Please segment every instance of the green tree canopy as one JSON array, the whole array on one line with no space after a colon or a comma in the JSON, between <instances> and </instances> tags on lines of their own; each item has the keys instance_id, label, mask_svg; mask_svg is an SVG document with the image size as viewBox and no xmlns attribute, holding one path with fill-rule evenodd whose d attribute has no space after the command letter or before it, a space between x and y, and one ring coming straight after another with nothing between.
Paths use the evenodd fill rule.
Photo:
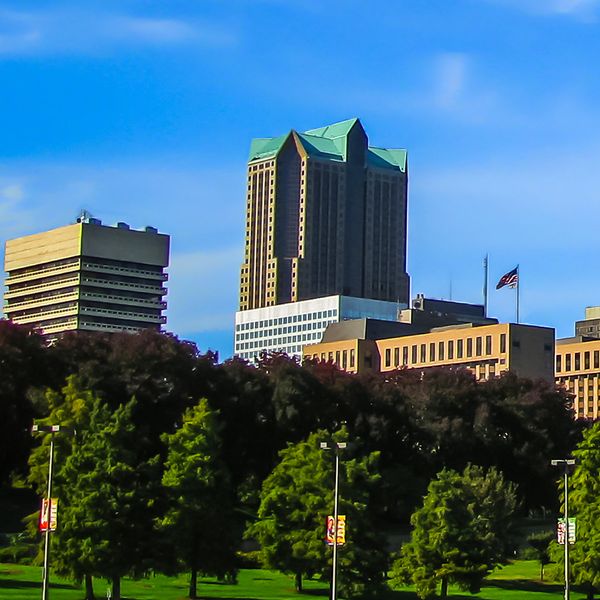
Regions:
<instances>
[{"instance_id":1,"label":"green tree canopy","mask_svg":"<svg viewBox=\"0 0 600 600\"><path fill-rule=\"evenodd\" d=\"M181 428L173 434L162 436L168 451L162 482L167 490L169 507L161 522L161 529L170 539L173 552L183 566L191 571L189 598L197 598L197 572L221 576L235 571L235 552L240 526L236 521L233 509L233 492L227 470L220 457L221 446L220 427L216 413L211 411L206 400L202 400L198 405L186 411Z\"/></svg>"},{"instance_id":2,"label":"green tree canopy","mask_svg":"<svg viewBox=\"0 0 600 600\"><path fill-rule=\"evenodd\" d=\"M295 576L297 590L302 590L302 577L318 574L330 578L330 550L324 543L326 516L333 513L333 467L330 455L319 448L319 442L332 437L323 430L309 436L307 440L288 447L280 452L281 461L265 481L262 488L258 520L249 527L247 534L260 542L267 566ZM359 458L353 457L351 451L341 461L339 514L347 515L347 545L339 548L339 591L349 597L358 596L366 592L373 594L381 587L386 566L386 556L367 510L368 500L379 478L376 469L377 453ZM341 432L336 439L345 437L345 432Z\"/></svg>"},{"instance_id":3,"label":"green tree canopy","mask_svg":"<svg viewBox=\"0 0 600 600\"><path fill-rule=\"evenodd\" d=\"M158 458L148 460L139 457L145 455L144 446L148 443L135 429L132 420L135 400L119 407L114 412L98 398L91 398L88 426L77 432L69 455L56 464L55 492L60 501L60 525L54 537L54 552L60 569L78 578L87 575L100 576L112 580L114 600L120 600L120 579L125 575L139 576L145 574L154 564L156 542L154 524L160 505L160 472Z\"/></svg>"},{"instance_id":4,"label":"green tree canopy","mask_svg":"<svg viewBox=\"0 0 600 600\"><path fill-rule=\"evenodd\" d=\"M30 430L35 413L35 409L28 395L29 390L34 386L40 386L50 383L52 379L49 367L49 354L46 350L43 338L27 326L18 325L0 318L0 416L0 485L6 483L13 471L24 472L31 446Z\"/></svg>"},{"instance_id":5,"label":"green tree canopy","mask_svg":"<svg viewBox=\"0 0 600 600\"><path fill-rule=\"evenodd\" d=\"M444 469L430 484L422 506L413 514L411 521L413 528L411 540L403 546L399 557L394 563L391 574L392 584L411 583L415 585L418 597L425 599L435 598L439 582L441 584L441 597L446 598L448 583L453 582L473 593L478 592L484 577L506 559L509 543L508 534L517 502L515 485L505 482L501 473L492 468L486 471L480 467L470 465L461 473Z\"/></svg>"},{"instance_id":6,"label":"green tree canopy","mask_svg":"<svg viewBox=\"0 0 600 600\"><path fill-rule=\"evenodd\" d=\"M570 569L572 581L580 584L587 589L588 600L594 598L595 593L600 587L600 482L598 475L600 471L600 422L596 422L583 434L583 438L572 453L576 463L574 471L569 478L569 517L576 517L576 542L570 546ZM562 573L564 568L564 547L553 542L551 546L551 556L560 566ZM561 477L560 484L563 504L564 502L564 481Z\"/></svg>"}]
</instances>

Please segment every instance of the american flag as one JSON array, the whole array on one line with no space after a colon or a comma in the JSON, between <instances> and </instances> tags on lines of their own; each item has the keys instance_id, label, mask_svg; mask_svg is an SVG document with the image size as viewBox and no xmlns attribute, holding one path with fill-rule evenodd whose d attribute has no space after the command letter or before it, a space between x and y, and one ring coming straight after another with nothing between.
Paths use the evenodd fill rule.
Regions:
<instances>
[{"instance_id":1,"label":"american flag","mask_svg":"<svg viewBox=\"0 0 600 600\"><path fill-rule=\"evenodd\" d=\"M515 267L514 269L508 272L501 277L498 282L496 286L497 291L503 287L508 286L512 288L516 287L518 283L519 276L518 271L518 267Z\"/></svg>"}]
</instances>

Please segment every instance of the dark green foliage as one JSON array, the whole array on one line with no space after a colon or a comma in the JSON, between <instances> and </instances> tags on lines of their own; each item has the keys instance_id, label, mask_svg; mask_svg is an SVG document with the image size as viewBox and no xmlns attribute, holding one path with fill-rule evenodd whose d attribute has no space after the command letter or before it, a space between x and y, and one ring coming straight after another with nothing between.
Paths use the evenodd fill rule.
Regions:
<instances>
[{"instance_id":1,"label":"dark green foliage","mask_svg":"<svg viewBox=\"0 0 600 600\"><path fill-rule=\"evenodd\" d=\"M588 589L588 598L593 598L595 590L600 589L600 477L600 422L597 422L583 434L583 439L572 453L576 463L574 471L569 478L569 517L576 517L576 542L570 546L570 556L571 578L574 583L579 583ZM550 549L551 557L560 565L561 573L564 568L564 547L553 542ZM564 484L561 478L560 485L564 503Z\"/></svg>"},{"instance_id":2,"label":"dark green foliage","mask_svg":"<svg viewBox=\"0 0 600 600\"><path fill-rule=\"evenodd\" d=\"M532 533L527 537L527 541L534 552L535 558L540 564L540 581L544 581L544 567L551 562L549 551L550 542L554 539L554 532L550 531L541 531L543 532Z\"/></svg>"},{"instance_id":3,"label":"dark green foliage","mask_svg":"<svg viewBox=\"0 0 600 600\"><path fill-rule=\"evenodd\" d=\"M0 486L4 485L15 470L24 473L31 444L30 430L35 412L29 393L32 387L51 383L50 354L45 350L43 338L28 327L18 325L0 318Z\"/></svg>"},{"instance_id":4,"label":"dark green foliage","mask_svg":"<svg viewBox=\"0 0 600 600\"><path fill-rule=\"evenodd\" d=\"M325 431L310 435L307 441L291 445L280 453L281 461L265 481L261 493L261 502L258 514L259 520L249 526L248 534L260 541L266 565L295 576L297 588L302 590L302 577L317 575L328 578L330 574L330 550L324 543L326 516L333 513L333 468L331 455L319 449L319 442L329 437ZM341 460L340 513L347 516L348 542L339 552L339 568L340 572L339 589L342 597L356 597L366 593L374 595L381 589L386 563L386 556L367 509L370 494L379 479L376 469L377 454L357 458L350 453Z\"/></svg>"},{"instance_id":5,"label":"dark green foliage","mask_svg":"<svg viewBox=\"0 0 600 600\"><path fill-rule=\"evenodd\" d=\"M158 515L161 497L160 478L160 464L156 456L147 460L149 442L135 429L132 419L135 400L114 410L90 392L81 389L78 379L71 376L62 394L49 391L46 397L51 415L44 421L59 423L71 431L55 435L55 463L53 497L59 498L59 527L52 537L53 564L58 572L80 581L93 575L110 579L113 583L113 599L118 600L120 578L125 575L142 576L155 564L156 551L161 547L154 534L154 522ZM41 495L45 495L50 436L46 435L30 457L30 479Z\"/></svg>"},{"instance_id":6,"label":"dark green foliage","mask_svg":"<svg viewBox=\"0 0 600 600\"><path fill-rule=\"evenodd\" d=\"M181 429L172 434L162 436L168 450L162 482L168 493L168 509L161 521L161 533L169 538L173 554L184 568L191 572L189 598L196 598L198 572L222 577L235 576L237 537L241 528L233 509L233 492L227 470L220 458L221 445L217 415L209 409L206 400L202 400L198 405L186 411Z\"/></svg>"},{"instance_id":7,"label":"dark green foliage","mask_svg":"<svg viewBox=\"0 0 600 600\"><path fill-rule=\"evenodd\" d=\"M493 469L487 471L475 466L468 466L462 474L449 470L442 470L430 484L422 507L415 512L411 519L413 530L410 542L402 547L400 556L394 563L391 574L392 583L413 583L419 597L424 599L435 598L437 587L441 583L441 598L446 597L448 583L455 583L472 593L479 592L483 579L498 565L505 561L510 547L509 535L512 517L517 505L516 491L514 485L507 483L499 472Z\"/></svg>"}]
</instances>

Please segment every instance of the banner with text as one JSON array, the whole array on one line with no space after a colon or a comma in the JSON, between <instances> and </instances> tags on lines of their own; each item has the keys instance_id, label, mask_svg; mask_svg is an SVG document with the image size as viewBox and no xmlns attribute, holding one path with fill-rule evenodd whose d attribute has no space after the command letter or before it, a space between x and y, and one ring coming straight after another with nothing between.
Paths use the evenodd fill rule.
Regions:
<instances>
[{"instance_id":1,"label":"banner with text","mask_svg":"<svg viewBox=\"0 0 600 600\"><path fill-rule=\"evenodd\" d=\"M55 531L57 526L57 518L58 498L53 498L51 499L43 498L40 514L39 530L43 532L48 530Z\"/></svg>"},{"instance_id":2,"label":"banner with text","mask_svg":"<svg viewBox=\"0 0 600 600\"><path fill-rule=\"evenodd\" d=\"M346 519L345 515L338 515L337 532L337 546L345 544L346 538ZM334 516L331 515L327 517L326 528L326 536L325 540L327 544L331 546L334 544L335 528L335 521Z\"/></svg>"}]
</instances>

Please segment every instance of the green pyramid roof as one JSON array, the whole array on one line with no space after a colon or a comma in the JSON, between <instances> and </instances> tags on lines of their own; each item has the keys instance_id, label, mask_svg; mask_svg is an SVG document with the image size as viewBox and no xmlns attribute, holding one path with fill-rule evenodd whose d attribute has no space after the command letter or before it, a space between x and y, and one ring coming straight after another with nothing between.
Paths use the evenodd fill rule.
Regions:
<instances>
[{"instance_id":1,"label":"green pyramid roof","mask_svg":"<svg viewBox=\"0 0 600 600\"><path fill-rule=\"evenodd\" d=\"M299 140L308 155L312 157L338 161L346 161L347 136L354 125L360 122L358 118L353 118L347 120L297 134ZM390 149L369 147L367 154L367 163L373 167L399 170L406 173L407 151L402 149ZM293 130L287 134L273 138L257 138L252 140L250 150L249 161L268 159L277 156L286 141L293 132Z\"/></svg>"},{"instance_id":2,"label":"green pyramid roof","mask_svg":"<svg viewBox=\"0 0 600 600\"><path fill-rule=\"evenodd\" d=\"M352 128L359 121L358 117L346 120L319 128L306 131L306 134L328 138L330 139L342 137L346 137Z\"/></svg>"}]
</instances>

